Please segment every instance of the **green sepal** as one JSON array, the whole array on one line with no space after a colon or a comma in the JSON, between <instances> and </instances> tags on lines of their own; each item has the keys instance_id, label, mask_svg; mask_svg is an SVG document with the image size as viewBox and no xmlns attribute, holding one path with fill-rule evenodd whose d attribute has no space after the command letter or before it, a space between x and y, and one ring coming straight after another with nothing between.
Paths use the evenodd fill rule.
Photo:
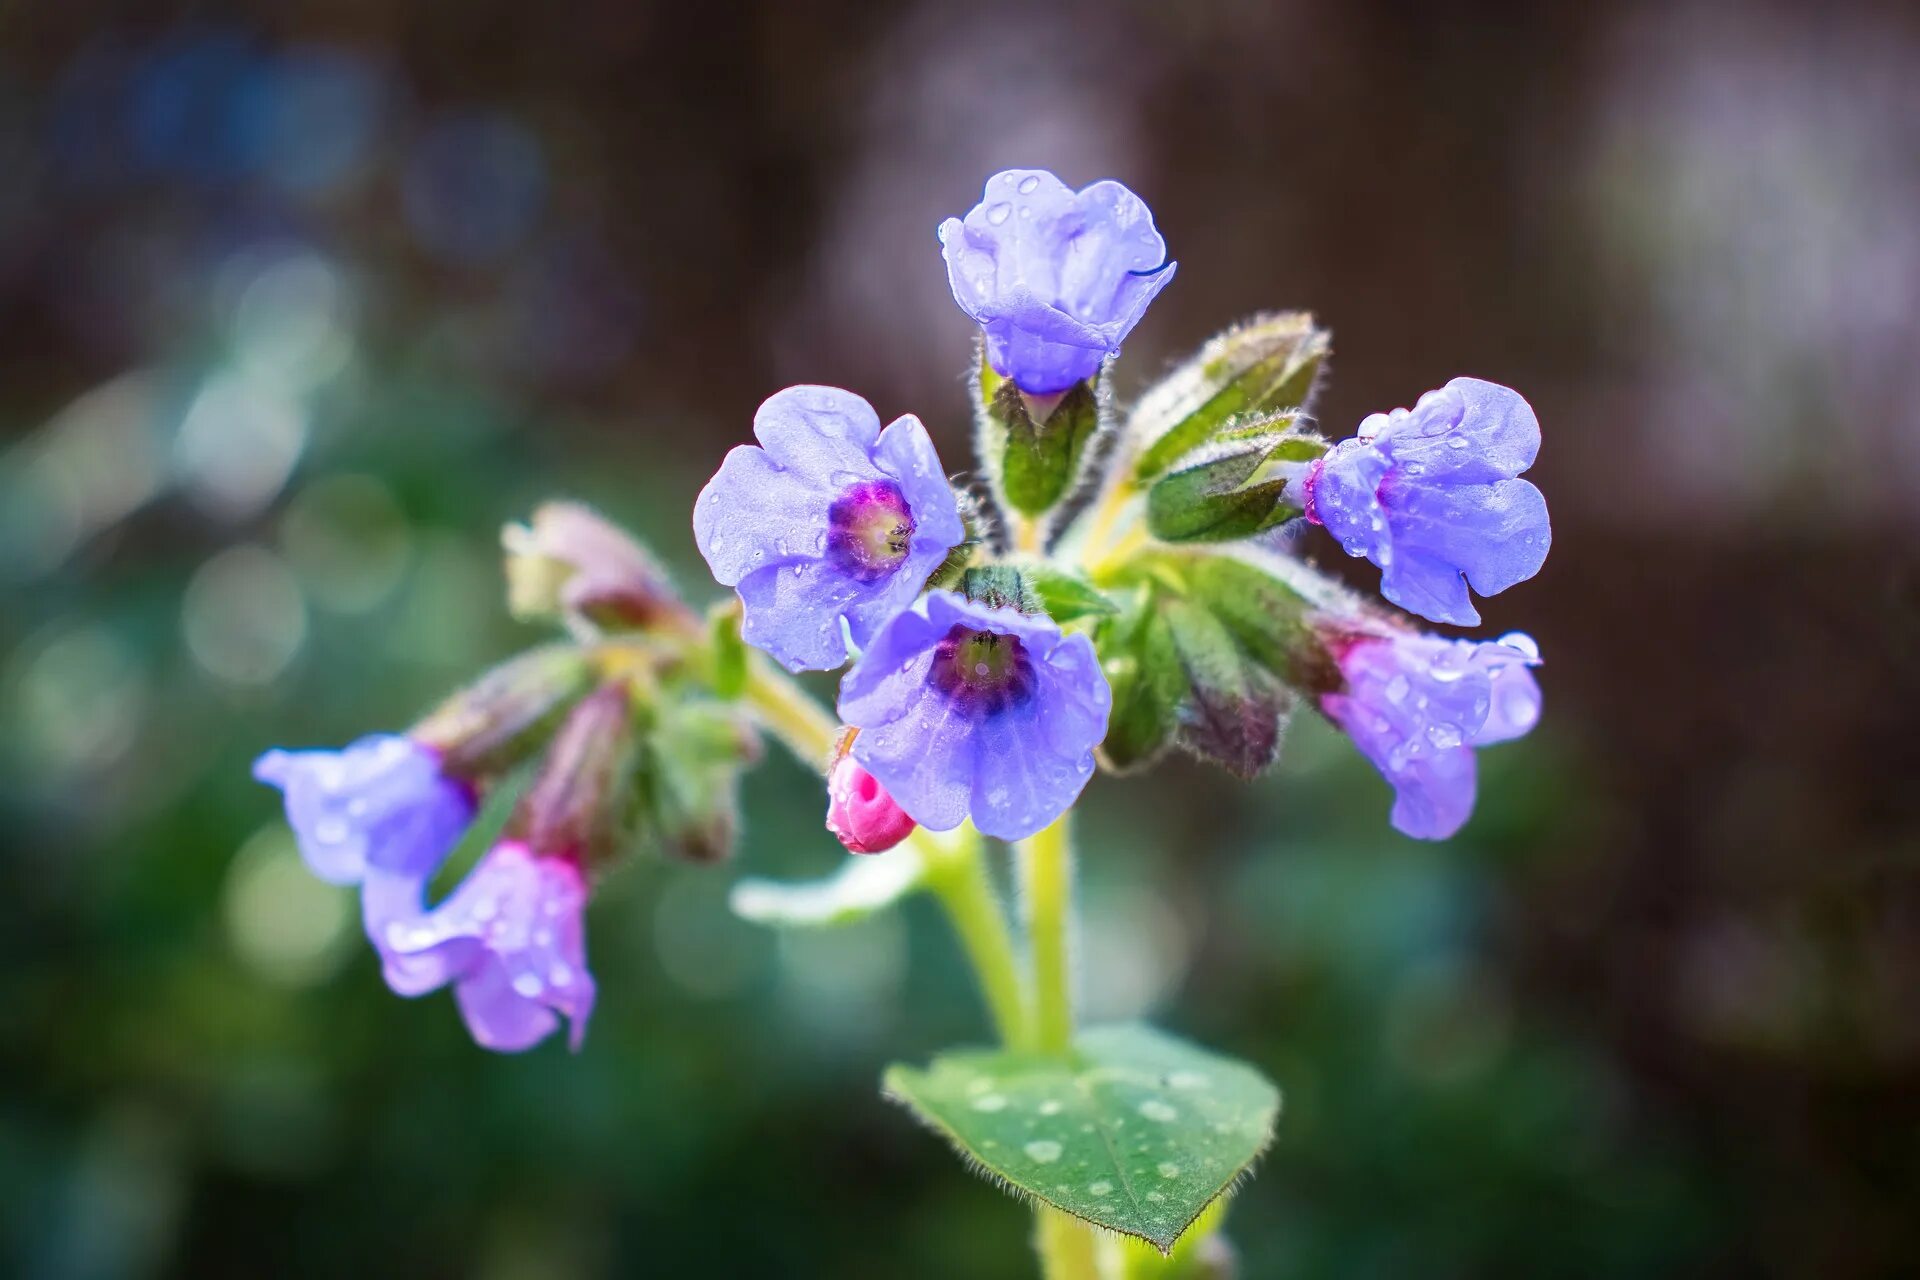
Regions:
<instances>
[{"instance_id":1,"label":"green sepal","mask_svg":"<svg viewBox=\"0 0 1920 1280\"><path fill-rule=\"evenodd\" d=\"M1294 697L1278 678L1238 642L1233 631L1202 601L1183 598L1167 602L1163 613L1189 684L1189 695L1180 709L1178 736L1183 746L1246 779L1256 775L1275 762Z\"/></svg>"},{"instance_id":2,"label":"green sepal","mask_svg":"<svg viewBox=\"0 0 1920 1280\"><path fill-rule=\"evenodd\" d=\"M666 856L696 863L719 862L731 855L738 830L737 787L742 769L759 758L759 741L734 711L722 704L698 698L662 702L646 737L639 777L641 806L636 825L646 839Z\"/></svg>"},{"instance_id":3,"label":"green sepal","mask_svg":"<svg viewBox=\"0 0 1920 1280\"><path fill-rule=\"evenodd\" d=\"M832 875L815 881L786 882L757 878L742 879L731 891L728 903L736 915L750 922L777 927L819 928L856 923L883 911L922 887L927 871L925 859L910 845L903 844L882 854L848 856Z\"/></svg>"},{"instance_id":4,"label":"green sepal","mask_svg":"<svg viewBox=\"0 0 1920 1280\"><path fill-rule=\"evenodd\" d=\"M1021 571L1026 581L1029 594L1036 597L1046 613L1057 623L1064 624L1081 618L1107 616L1118 612L1118 607L1108 596L1079 574L1052 564L1022 566Z\"/></svg>"},{"instance_id":5,"label":"green sepal","mask_svg":"<svg viewBox=\"0 0 1920 1280\"><path fill-rule=\"evenodd\" d=\"M1033 584L1028 570L1004 563L970 568L964 572L957 586L958 592L972 602L991 609L1013 608L1024 614L1038 614L1046 612L1044 600Z\"/></svg>"},{"instance_id":6,"label":"green sepal","mask_svg":"<svg viewBox=\"0 0 1920 1280\"><path fill-rule=\"evenodd\" d=\"M976 453L993 490L1005 508L1029 518L1044 515L1072 490L1101 418L1099 397L1092 383L1083 380L1059 396L1031 397L994 372L982 357L976 384Z\"/></svg>"},{"instance_id":7,"label":"green sepal","mask_svg":"<svg viewBox=\"0 0 1920 1280\"><path fill-rule=\"evenodd\" d=\"M1129 434L1141 450L1134 472L1134 482L1145 486L1189 453L1249 419L1284 411L1309 411L1330 346L1330 334L1316 327L1310 313L1290 312L1258 316L1211 339L1196 355L1143 395L1129 423Z\"/></svg>"},{"instance_id":8,"label":"green sepal","mask_svg":"<svg viewBox=\"0 0 1920 1280\"><path fill-rule=\"evenodd\" d=\"M1296 414L1286 413L1223 434L1180 459L1173 470L1153 483L1147 496L1148 529L1158 539L1169 542L1234 540L1251 536L1301 515L1303 502L1299 488L1308 461L1324 454L1327 445L1318 435L1298 427Z\"/></svg>"},{"instance_id":9,"label":"green sepal","mask_svg":"<svg viewBox=\"0 0 1920 1280\"><path fill-rule=\"evenodd\" d=\"M941 1054L924 1070L896 1064L884 1076L883 1091L950 1142L964 1161L1011 1193L1036 1200L1103 1228L1142 1239L1166 1255L1204 1212L1244 1177L1271 1140L1280 1105L1279 1092L1257 1070L1150 1028L1130 1024L1086 1029L1065 1057L1006 1050L957 1050Z\"/></svg>"},{"instance_id":10,"label":"green sepal","mask_svg":"<svg viewBox=\"0 0 1920 1280\"><path fill-rule=\"evenodd\" d=\"M1179 744L1243 776L1251 776L1274 762L1297 690L1315 696L1340 686L1339 672L1312 622L1313 615L1350 616L1365 607L1342 588L1305 575L1295 563L1245 547L1220 552L1169 548L1134 556L1112 586L1131 585L1153 593L1156 615L1164 623L1185 680L1176 715ZM1122 683L1108 666L1116 701L1107 750L1117 741L1115 727L1128 724L1122 713ZM1115 636L1107 636L1102 661L1123 654Z\"/></svg>"},{"instance_id":11,"label":"green sepal","mask_svg":"<svg viewBox=\"0 0 1920 1280\"><path fill-rule=\"evenodd\" d=\"M555 644L528 651L492 669L473 684L451 696L411 730L411 736L439 752L442 769L451 776L480 781L497 777L533 756L551 736L572 705L590 689L595 674L586 653L570 645Z\"/></svg>"},{"instance_id":12,"label":"green sepal","mask_svg":"<svg viewBox=\"0 0 1920 1280\"><path fill-rule=\"evenodd\" d=\"M1149 584L1132 592L1130 602L1117 615L1104 619L1094 633L1094 643L1113 696L1107 734L1098 750L1103 765L1113 772L1138 770L1154 762L1171 743L1178 724L1179 707L1191 690L1166 618L1160 610L1158 589Z\"/></svg>"}]
</instances>

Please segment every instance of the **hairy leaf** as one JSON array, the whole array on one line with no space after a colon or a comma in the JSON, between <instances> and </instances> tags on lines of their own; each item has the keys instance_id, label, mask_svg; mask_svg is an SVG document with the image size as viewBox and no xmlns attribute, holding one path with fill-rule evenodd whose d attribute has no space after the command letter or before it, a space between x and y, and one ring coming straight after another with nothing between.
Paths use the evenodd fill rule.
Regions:
<instances>
[{"instance_id":1,"label":"hairy leaf","mask_svg":"<svg viewBox=\"0 0 1920 1280\"><path fill-rule=\"evenodd\" d=\"M1144 1026L1122 1025L1085 1030L1067 1057L989 1050L947 1052L922 1069L896 1065L885 1074L884 1091L949 1140L965 1160L1004 1187L1110 1230L1138 1237L1166 1253L1204 1210L1243 1177L1270 1140L1280 1103L1278 1091L1254 1069Z\"/></svg>"}]
</instances>

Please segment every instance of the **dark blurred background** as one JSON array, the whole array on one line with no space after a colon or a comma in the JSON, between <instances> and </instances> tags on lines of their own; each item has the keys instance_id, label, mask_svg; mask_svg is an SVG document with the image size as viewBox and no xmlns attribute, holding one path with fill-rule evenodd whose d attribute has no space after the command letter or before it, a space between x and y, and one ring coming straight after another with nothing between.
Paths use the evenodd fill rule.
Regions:
<instances>
[{"instance_id":1,"label":"dark blurred background","mask_svg":"<svg viewBox=\"0 0 1920 1280\"><path fill-rule=\"evenodd\" d=\"M1329 433L1466 372L1520 387L1539 409L1556 547L1542 575L1484 605L1488 634L1525 627L1542 642L1548 717L1533 738L1486 754L1478 816L1445 846L1393 836L1385 785L1322 725L1300 723L1277 775L1249 788L1185 763L1088 796L1084 978L1095 1015L1146 1015L1267 1069L1289 1098L1277 1144L1228 1220L1251 1277L1888 1276L1920 1273L1920 586L1920 11L1910 4L917 3L104 5L0 3L0 1273L29 1277L1025 1276L1027 1218L874 1094L881 1065L983 1034L954 946L926 905L842 933L772 936L725 913L729 869L638 866L606 886L589 924L603 997L585 1052L493 1057L471 1047L446 996L405 1003L384 990L346 893L308 878L249 759L265 745L329 743L407 721L452 685L531 640L503 615L495 531L547 495L583 496L644 533L710 599L686 526L691 496L767 394L792 381L834 382L929 422L951 466L963 465L968 324L948 298L932 229L1011 164L1124 180L1147 198L1182 267L1126 350L1123 392L1255 308L1311 307L1336 333ZM775 759L750 784L746 869L802 876L833 867L816 782Z\"/></svg>"}]
</instances>

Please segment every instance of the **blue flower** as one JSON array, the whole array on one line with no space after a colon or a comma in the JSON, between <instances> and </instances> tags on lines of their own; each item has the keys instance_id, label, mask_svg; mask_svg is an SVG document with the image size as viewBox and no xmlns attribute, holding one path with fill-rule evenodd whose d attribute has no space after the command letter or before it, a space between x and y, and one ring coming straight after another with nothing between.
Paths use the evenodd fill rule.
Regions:
<instances>
[{"instance_id":1,"label":"blue flower","mask_svg":"<svg viewBox=\"0 0 1920 1280\"><path fill-rule=\"evenodd\" d=\"M757 411L753 429L761 445L735 447L696 501L694 528L698 544L719 583L736 587L744 606L743 637L793 670L835 668L847 659L841 619L861 646L888 618L910 604L933 571L965 536L956 500L924 427L910 414L882 429L875 411L859 396L830 386L795 386L773 395Z\"/></svg>"},{"instance_id":2,"label":"blue flower","mask_svg":"<svg viewBox=\"0 0 1920 1280\"><path fill-rule=\"evenodd\" d=\"M1435 621L1466 625L1480 622L1466 587L1490 596L1537 574L1549 550L1551 533L1545 500L1533 483L1515 478L1532 465L1541 442L1538 421L1526 401L1511 389L1477 379L1457 378L1422 397L1413 409L1368 416L1355 439L1341 442L1308 474L1307 518L1324 525L1350 555L1363 556L1382 569L1382 594L1390 601Z\"/></svg>"},{"instance_id":3,"label":"blue flower","mask_svg":"<svg viewBox=\"0 0 1920 1280\"><path fill-rule=\"evenodd\" d=\"M962 219L947 219L938 230L954 300L985 332L987 360L995 371L1033 395L1060 392L1095 374L1106 357L1116 353L1153 298L1173 277L1175 266L1144 202L1118 181L1098 181L1077 193L1045 170L1007 170L988 179L981 202Z\"/></svg>"},{"instance_id":4,"label":"blue flower","mask_svg":"<svg viewBox=\"0 0 1920 1280\"><path fill-rule=\"evenodd\" d=\"M1476 792L1476 764L1473 748L1522 737L1539 721L1541 692L1529 668L1539 662L1537 645L1523 633L1513 633L1489 644L1407 633L1393 636L1341 636L1333 644L1344 687L1320 697L1321 710L1342 728L1396 790L1391 825L1409 836L1441 840L1455 833L1472 812Z\"/></svg>"},{"instance_id":5,"label":"blue flower","mask_svg":"<svg viewBox=\"0 0 1920 1280\"><path fill-rule=\"evenodd\" d=\"M860 729L851 752L911 818L934 830L950 830L968 817L985 834L1013 841L1040 831L1071 805L1095 770L1094 749L1105 735L1112 695L1087 636L1063 634L1049 618L977 604L949 591L935 591L882 628L841 684L838 708L843 721Z\"/></svg>"},{"instance_id":6,"label":"blue flower","mask_svg":"<svg viewBox=\"0 0 1920 1280\"><path fill-rule=\"evenodd\" d=\"M579 866L571 857L538 855L522 842L504 841L489 851L445 900L429 910L423 906L424 881L375 871L367 880L362 902L367 932L382 958L384 978L395 993L412 998L453 983L457 1005L476 1043L494 1051L517 1052L534 1046L558 1027L561 1014L569 1020L571 1046L578 1050L595 1002L596 986L586 962L583 915L589 891Z\"/></svg>"},{"instance_id":7,"label":"blue flower","mask_svg":"<svg viewBox=\"0 0 1920 1280\"><path fill-rule=\"evenodd\" d=\"M336 884L357 884L371 867L429 877L458 842L474 816L475 797L467 785L442 773L438 755L422 744L399 734L365 736L342 750L268 751L254 763L254 778L282 789L288 821L294 830L302 856L316 876Z\"/></svg>"}]
</instances>

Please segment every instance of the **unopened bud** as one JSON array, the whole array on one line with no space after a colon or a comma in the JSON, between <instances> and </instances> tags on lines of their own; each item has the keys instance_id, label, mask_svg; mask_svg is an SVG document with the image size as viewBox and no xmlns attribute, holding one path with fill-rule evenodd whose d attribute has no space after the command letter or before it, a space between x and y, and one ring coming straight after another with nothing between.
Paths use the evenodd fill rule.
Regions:
<instances>
[{"instance_id":1,"label":"unopened bud","mask_svg":"<svg viewBox=\"0 0 1920 1280\"><path fill-rule=\"evenodd\" d=\"M843 754L830 767L827 780L829 802L825 825L850 852L858 854L878 853L895 847L917 827L916 821L903 811L879 782L849 754Z\"/></svg>"},{"instance_id":2,"label":"unopened bud","mask_svg":"<svg viewBox=\"0 0 1920 1280\"><path fill-rule=\"evenodd\" d=\"M510 819L508 830L538 854L572 857L589 866L613 856L630 833L634 793L634 755L638 745L633 722L632 693L628 681L616 680L603 684L575 706L551 741L538 773Z\"/></svg>"},{"instance_id":3,"label":"unopened bud","mask_svg":"<svg viewBox=\"0 0 1920 1280\"><path fill-rule=\"evenodd\" d=\"M737 783L742 768L760 758L759 738L738 715L721 703L695 699L660 706L648 740L645 779L648 827L663 855L685 861L709 864L731 856L738 830Z\"/></svg>"},{"instance_id":4,"label":"unopened bud","mask_svg":"<svg viewBox=\"0 0 1920 1280\"><path fill-rule=\"evenodd\" d=\"M413 729L411 736L440 755L442 771L452 777L479 779L502 774L533 753L550 734L568 707L591 685L592 673L586 656L570 645L553 645L529 651L493 669L475 683L451 696Z\"/></svg>"},{"instance_id":5,"label":"unopened bud","mask_svg":"<svg viewBox=\"0 0 1920 1280\"><path fill-rule=\"evenodd\" d=\"M524 621L576 616L612 630L691 624L692 616L676 595L662 566L628 534L582 504L555 501L538 507L528 525L508 524L502 532L510 612Z\"/></svg>"}]
</instances>

